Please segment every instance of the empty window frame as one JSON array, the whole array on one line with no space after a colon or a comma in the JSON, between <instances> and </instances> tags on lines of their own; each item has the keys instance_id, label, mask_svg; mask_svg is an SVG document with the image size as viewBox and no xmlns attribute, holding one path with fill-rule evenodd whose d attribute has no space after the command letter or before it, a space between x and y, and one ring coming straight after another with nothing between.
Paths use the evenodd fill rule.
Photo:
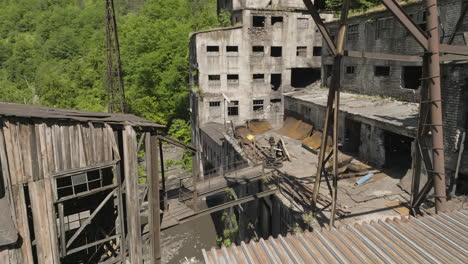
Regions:
<instances>
[{"instance_id":1,"label":"empty window frame","mask_svg":"<svg viewBox=\"0 0 468 264\"><path fill-rule=\"evenodd\" d=\"M220 75L208 75L208 80L210 81L217 82L215 81L220 81Z\"/></svg>"},{"instance_id":2,"label":"empty window frame","mask_svg":"<svg viewBox=\"0 0 468 264\"><path fill-rule=\"evenodd\" d=\"M258 74L253 74L253 81L256 82L264 82L264 74L260 74L256 73Z\"/></svg>"},{"instance_id":3,"label":"empty window frame","mask_svg":"<svg viewBox=\"0 0 468 264\"><path fill-rule=\"evenodd\" d=\"M239 114L239 101L231 101L228 105L227 112L229 117L230 116L238 116Z\"/></svg>"},{"instance_id":4,"label":"empty window frame","mask_svg":"<svg viewBox=\"0 0 468 264\"><path fill-rule=\"evenodd\" d=\"M307 18L298 18L297 21L297 28L300 29L308 29L309 27L309 19Z\"/></svg>"},{"instance_id":5,"label":"empty window frame","mask_svg":"<svg viewBox=\"0 0 468 264\"><path fill-rule=\"evenodd\" d=\"M228 84L238 84L239 82L239 75L237 74L228 74L227 76L227 80Z\"/></svg>"},{"instance_id":6,"label":"empty window frame","mask_svg":"<svg viewBox=\"0 0 468 264\"><path fill-rule=\"evenodd\" d=\"M206 47L206 51L209 53L219 53L219 46L210 46L210 45Z\"/></svg>"},{"instance_id":7,"label":"empty window frame","mask_svg":"<svg viewBox=\"0 0 468 264\"><path fill-rule=\"evenodd\" d=\"M282 47L280 46L272 46L270 52L272 57L282 57Z\"/></svg>"},{"instance_id":8,"label":"empty window frame","mask_svg":"<svg viewBox=\"0 0 468 264\"><path fill-rule=\"evenodd\" d=\"M296 55L300 57L306 57L307 55L307 47L305 46L298 46L296 51Z\"/></svg>"},{"instance_id":9,"label":"empty window frame","mask_svg":"<svg viewBox=\"0 0 468 264\"><path fill-rule=\"evenodd\" d=\"M226 51L228 55L237 55L238 53L238 46L226 46Z\"/></svg>"},{"instance_id":10,"label":"empty window frame","mask_svg":"<svg viewBox=\"0 0 468 264\"><path fill-rule=\"evenodd\" d=\"M209 102L210 109L212 106L213 108L220 107L221 103L220 101L213 101Z\"/></svg>"},{"instance_id":11,"label":"empty window frame","mask_svg":"<svg viewBox=\"0 0 468 264\"><path fill-rule=\"evenodd\" d=\"M355 66L347 66L346 69L346 74L355 74L356 68Z\"/></svg>"},{"instance_id":12,"label":"empty window frame","mask_svg":"<svg viewBox=\"0 0 468 264\"><path fill-rule=\"evenodd\" d=\"M392 28L393 22L392 18L383 18L385 19L380 19L376 21L375 36L375 38L376 40L381 39L387 39L391 37Z\"/></svg>"},{"instance_id":13,"label":"empty window frame","mask_svg":"<svg viewBox=\"0 0 468 264\"><path fill-rule=\"evenodd\" d=\"M347 40L358 40L359 38L359 24L355 24L353 25L349 25L348 27L347 36Z\"/></svg>"},{"instance_id":14,"label":"empty window frame","mask_svg":"<svg viewBox=\"0 0 468 264\"><path fill-rule=\"evenodd\" d=\"M272 16L271 19L271 25L279 24L283 23L283 17L281 16Z\"/></svg>"},{"instance_id":15,"label":"empty window frame","mask_svg":"<svg viewBox=\"0 0 468 264\"><path fill-rule=\"evenodd\" d=\"M421 66L403 66L402 69L402 86L403 88L412 89L417 89L421 86L422 68Z\"/></svg>"},{"instance_id":16,"label":"empty window frame","mask_svg":"<svg viewBox=\"0 0 468 264\"><path fill-rule=\"evenodd\" d=\"M68 198L81 196L94 190L99 189L103 187L112 185L113 179L113 171L111 166L107 168L90 170L79 173L72 175L62 176L58 176L55 178L56 190L56 196L57 200L64 198Z\"/></svg>"},{"instance_id":17,"label":"empty window frame","mask_svg":"<svg viewBox=\"0 0 468 264\"><path fill-rule=\"evenodd\" d=\"M258 56L263 56L264 54L264 46L252 46L252 51L253 55Z\"/></svg>"},{"instance_id":18,"label":"empty window frame","mask_svg":"<svg viewBox=\"0 0 468 264\"><path fill-rule=\"evenodd\" d=\"M320 46L314 46L313 49L313 56L321 56L322 54L322 47Z\"/></svg>"},{"instance_id":19,"label":"empty window frame","mask_svg":"<svg viewBox=\"0 0 468 264\"><path fill-rule=\"evenodd\" d=\"M282 82L282 77L281 73L277 74L271 74L271 79L270 84L271 82L271 87L273 91L277 91L280 87Z\"/></svg>"},{"instance_id":20,"label":"empty window frame","mask_svg":"<svg viewBox=\"0 0 468 264\"><path fill-rule=\"evenodd\" d=\"M264 107L264 100L253 100L253 111L263 111Z\"/></svg>"},{"instance_id":21,"label":"empty window frame","mask_svg":"<svg viewBox=\"0 0 468 264\"><path fill-rule=\"evenodd\" d=\"M379 77L386 77L390 75L390 67L388 66L375 66L374 71L374 76Z\"/></svg>"},{"instance_id":22,"label":"empty window frame","mask_svg":"<svg viewBox=\"0 0 468 264\"><path fill-rule=\"evenodd\" d=\"M253 16L252 19L252 26L255 27L265 27L265 20L266 20L265 16Z\"/></svg>"}]
</instances>

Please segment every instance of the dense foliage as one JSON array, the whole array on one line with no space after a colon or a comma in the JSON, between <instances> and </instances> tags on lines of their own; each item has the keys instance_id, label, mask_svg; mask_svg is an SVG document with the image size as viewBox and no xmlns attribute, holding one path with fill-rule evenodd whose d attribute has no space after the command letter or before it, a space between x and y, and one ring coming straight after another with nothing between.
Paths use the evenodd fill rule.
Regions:
<instances>
[{"instance_id":1,"label":"dense foliage","mask_svg":"<svg viewBox=\"0 0 468 264\"><path fill-rule=\"evenodd\" d=\"M360 12L375 6L381 4L381 0L351 0L350 9L351 12ZM325 9L330 10L336 11L340 11L343 3L343 0L325 0Z\"/></svg>"},{"instance_id":2,"label":"dense foliage","mask_svg":"<svg viewBox=\"0 0 468 264\"><path fill-rule=\"evenodd\" d=\"M0 0L0 101L38 104L55 107L100 111L106 111L105 70L105 39L104 0ZM190 32L217 26L224 21L218 22L216 11L216 0L115 0L127 102L130 112L168 126L175 125L169 130L177 138L185 142L189 142L188 67L188 45Z\"/></svg>"}]
</instances>

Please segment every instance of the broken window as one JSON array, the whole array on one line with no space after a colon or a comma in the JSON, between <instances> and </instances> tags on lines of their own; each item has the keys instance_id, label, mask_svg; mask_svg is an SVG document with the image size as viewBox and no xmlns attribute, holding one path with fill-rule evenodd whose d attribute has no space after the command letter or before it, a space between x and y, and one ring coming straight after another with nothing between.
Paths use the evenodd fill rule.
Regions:
<instances>
[{"instance_id":1,"label":"broken window","mask_svg":"<svg viewBox=\"0 0 468 264\"><path fill-rule=\"evenodd\" d=\"M272 16L271 19L271 25L280 24L283 22L283 17L281 16Z\"/></svg>"},{"instance_id":2,"label":"broken window","mask_svg":"<svg viewBox=\"0 0 468 264\"><path fill-rule=\"evenodd\" d=\"M282 55L282 47L280 46L272 46L271 49L271 56L274 57L281 57Z\"/></svg>"},{"instance_id":3,"label":"broken window","mask_svg":"<svg viewBox=\"0 0 468 264\"><path fill-rule=\"evenodd\" d=\"M355 25L350 25L348 26L347 39L350 40L358 40L359 38L359 24L353 24Z\"/></svg>"},{"instance_id":4,"label":"broken window","mask_svg":"<svg viewBox=\"0 0 468 264\"><path fill-rule=\"evenodd\" d=\"M220 103L222 102L219 101L211 101L210 103L209 101L209 106L212 107L220 107Z\"/></svg>"},{"instance_id":5,"label":"broken window","mask_svg":"<svg viewBox=\"0 0 468 264\"><path fill-rule=\"evenodd\" d=\"M253 46L252 49L253 55L259 56L263 56L264 52L264 46Z\"/></svg>"},{"instance_id":6,"label":"broken window","mask_svg":"<svg viewBox=\"0 0 468 264\"><path fill-rule=\"evenodd\" d=\"M256 82L264 82L264 74L253 74L253 81Z\"/></svg>"},{"instance_id":7,"label":"broken window","mask_svg":"<svg viewBox=\"0 0 468 264\"><path fill-rule=\"evenodd\" d=\"M237 57L238 51L238 46L226 46L226 51L228 55L236 55Z\"/></svg>"},{"instance_id":8,"label":"broken window","mask_svg":"<svg viewBox=\"0 0 468 264\"><path fill-rule=\"evenodd\" d=\"M307 47L305 46L298 46L297 48L296 55L302 57L306 57L307 55Z\"/></svg>"},{"instance_id":9,"label":"broken window","mask_svg":"<svg viewBox=\"0 0 468 264\"><path fill-rule=\"evenodd\" d=\"M228 74L227 76L227 80L228 84L238 84L239 82L239 75L237 74Z\"/></svg>"},{"instance_id":10,"label":"broken window","mask_svg":"<svg viewBox=\"0 0 468 264\"><path fill-rule=\"evenodd\" d=\"M374 72L374 76L381 77L385 77L390 75L390 67L388 66L375 66Z\"/></svg>"},{"instance_id":11,"label":"broken window","mask_svg":"<svg viewBox=\"0 0 468 264\"><path fill-rule=\"evenodd\" d=\"M383 18L385 19L380 19L376 21L375 37L376 41L378 39L383 39L390 38L391 36L392 23L392 19L390 18Z\"/></svg>"},{"instance_id":12,"label":"broken window","mask_svg":"<svg viewBox=\"0 0 468 264\"><path fill-rule=\"evenodd\" d=\"M207 46L207 52L212 53L218 53L219 51L219 46Z\"/></svg>"},{"instance_id":13,"label":"broken window","mask_svg":"<svg viewBox=\"0 0 468 264\"><path fill-rule=\"evenodd\" d=\"M298 18L297 21L297 28L300 29L308 29L309 27L309 22L308 18Z\"/></svg>"},{"instance_id":14,"label":"broken window","mask_svg":"<svg viewBox=\"0 0 468 264\"><path fill-rule=\"evenodd\" d=\"M420 66L403 66L402 69L402 86L403 88L414 89L418 89L421 85L422 67Z\"/></svg>"},{"instance_id":15,"label":"broken window","mask_svg":"<svg viewBox=\"0 0 468 264\"><path fill-rule=\"evenodd\" d=\"M265 25L265 16L253 16L252 19L252 23L253 27L264 27Z\"/></svg>"},{"instance_id":16,"label":"broken window","mask_svg":"<svg viewBox=\"0 0 468 264\"><path fill-rule=\"evenodd\" d=\"M220 82L220 75L208 75L208 80L210 85L218 85Z\"/></svg>"},{"instance_id":17,"label":"broken window","mask_svg":"<svg viewBox=\"0 0 468 264\"><path fill-rule=\"evenodd\" d=\"M56 178L57 194L57 198L60 199L66 197L76 197L83 193L87 193L95 189L101 188L103 186L112 184L112 181L104 182L104 175L112 175L112 168L107 168L105 169L88 171L70 176L64 176Z\"/></svg>"},{"instance_id":18,"label":"broken window","mask_svg":"<svg viewBox=\"0 0 468 264\"><path fill-rule=\"evenodd\" d=\"M280 74L271 74L271 86L273 91L277 91L281 85L282 79L282 75Z\"/></svg>"},{"instance_id":19,"label":"broken window","mask_svg":"<svg viewBox=\"0 0 468 264\"><path fill-rule=\"evenodd\" d=\"M321 56L322 54L322 47L320 46L314 46L313 49L313 56Z\"/></svg>"},{"instance_id":20,"label":"broken window","mask_svg":"<svg viewBox=\"0 0 468 264\"><path fill-rule=\"evenodd\" d=\"M409 15L416 24L424 31L428 30L427 29L426 11L422 11L414 14L411 14ZM407 33L408 36L412 34L409 31L408 30Z\"/></svg>"},{"instance_id":21,"label":"broken window","mask_svg":"<svg viewBox=\"0 0 468 264\"><path fill-rule=\"evenodd\" d=\"M346 73L349 74L355 74L355 66L347 66L346 69Z\"/></svg>"},{"instance_id":22,"label":"broken window","mask_svg":"<svg viewBox=\"0 0 468 264\"><path fill-rule=\"evenodd\" d=\"M239 114L239 101L231 101L228 105L228 110L227 108L228 116L238 116Z\"/></svg>"},{"instance_id":23,"label":"broken window","mask_svg":"<svg viewBox=\"0 0 468 264\"><path fill-rule=\"evenodd\" d=\"M263 111L264 100L253 100L253 111Z\"/></svg>"}]
</instances>

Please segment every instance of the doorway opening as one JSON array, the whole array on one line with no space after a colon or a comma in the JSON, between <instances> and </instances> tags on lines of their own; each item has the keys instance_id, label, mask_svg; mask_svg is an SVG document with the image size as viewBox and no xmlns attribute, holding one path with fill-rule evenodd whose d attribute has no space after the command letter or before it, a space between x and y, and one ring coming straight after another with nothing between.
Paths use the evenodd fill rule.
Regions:
<instances>
[{"instance_id":1,"label":"doorway opening","mask_svg":"<svg viewBox=\"0 0 468 264\"><path fill-rule=\"evenodd\" d=\"M411 167L412 162L411 151L412 138L394 133L393 132L385 131L384 134L385 158L385 167L393 172L391 173L398 178L403 177Z\"/></svg>"},{"instance_id":2,"label":"doorway opening","mask_svg":"<svg viewBox=\"0 0 468 264\"><path fill-rule=\"evenodd\" d=\"M345 120L345 133L343 149L344 152L352 154L358 154L359 152L359 147L361 144L361 123L347 118Z\"/></svg>"}]
</instances>

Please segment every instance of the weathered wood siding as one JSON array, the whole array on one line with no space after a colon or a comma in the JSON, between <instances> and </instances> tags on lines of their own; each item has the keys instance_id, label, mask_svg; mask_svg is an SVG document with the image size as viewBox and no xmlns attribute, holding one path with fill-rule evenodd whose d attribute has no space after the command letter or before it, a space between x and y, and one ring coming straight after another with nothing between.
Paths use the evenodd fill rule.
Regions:
<instances>
[{"instance_id":1,"label":"weathered wood siding","mask_svg":"<svg viewBox=\"0 0 468 264\"><path fill-rule=\"evenodd\" d=\"M30 197L37 251L39 263L59 263L58 242L58 236L56 224L57 215L53 203L54 192L52 183L53 179L51 175L73 169L82 168L113 161L120 159L113 130L108 124L94 123L83 123L63 121L51 122L39 119L1 118L0 123L0 156L3 174L7 191L10 195L10 201L13 208L12 213L16 221L16 227L22 239L21 249L16 250L0 250L0 263L33 263L30 236L26 204L25 185ZM10 253L17 250L17 254Z\"/></svg>"}]
</instances>

